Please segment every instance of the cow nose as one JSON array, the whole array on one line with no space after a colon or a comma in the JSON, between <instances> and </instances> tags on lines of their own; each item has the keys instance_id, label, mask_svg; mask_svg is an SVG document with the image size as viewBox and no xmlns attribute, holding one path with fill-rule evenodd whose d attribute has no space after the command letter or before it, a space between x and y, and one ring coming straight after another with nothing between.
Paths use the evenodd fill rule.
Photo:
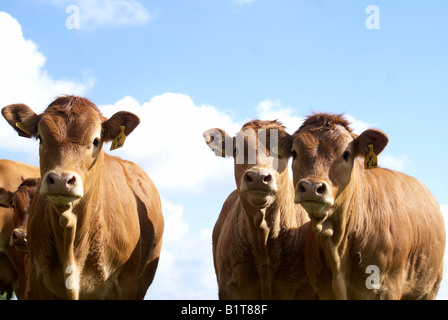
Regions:
<instances>
[{"instance_id":1,"label":"cow nose","mask_svg":"<svg viewBox=\"0 0 448 320\"><path fill-rule=\"evenodd\" d=\"M300 195L303 201L318 201L323 198L327 196L329 192L329 186L325 181L308 179L301 179L298 184L297 191Z\"/></svg>"},{"instance_id":2,"label":"cow nose","mask_svg":"<svg viewBox=\"0 0 448 320\"><path fill-rule=\"evenodd\" d=\"M262 169L250 169L243 174L242 180L241 191L254 191L258 190L263 191L276 191L276 184L274 176L268 170Z\"/></svg>"},{"instance_id":3,"label":"cow nose","mask_svg":"<svg viewBox=\"0 0 448 320\"><path fill-rule=\"evenodd\" d=\"M70 191L76 186L77 180L75 176L71 174L67 174L65 173L61 174L53 173L49 173L47 176L47 180L46 180L48 187L49 190L63 190Z\"/></svg>"},{"instance_id":4,"label":"cow nose","mask_svg":"<svg viewBox=\"0 0 448 320\"><path fill-rule=\"evenodd\" d=\"M27 244L27 235L25 231L21 229L14 229L11 234L11 241L10 241L12 246L26 246Z\"/></svg>"},{"instance_id":5,"label":"cow nose","mask_svg":"<svg viewBox=\"0 0 448 320\"><path fill-rule=\"evenodd\" d=\"M272 180L272 175L268 172L266 171L254 172L249 171L245 173L245 180L248 185L265 186L267 186Z\"/></svg>"}]
</instances>

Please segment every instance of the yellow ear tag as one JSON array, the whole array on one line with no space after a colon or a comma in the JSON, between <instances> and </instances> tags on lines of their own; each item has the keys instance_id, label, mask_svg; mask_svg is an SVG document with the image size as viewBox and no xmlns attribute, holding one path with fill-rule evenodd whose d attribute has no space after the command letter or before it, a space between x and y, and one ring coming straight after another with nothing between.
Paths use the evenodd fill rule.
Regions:
<instances>
[{"instance_id":1,"label":"yellow ear tag","mask_svg":"<svg viewBox=\"0 0 448 320\"><path fill-rule=\"evenodd\" d=\"M16 124L15 124L18 129L19 127L19 129L30 137L31 137L31 135L24 125L23 124L22 122L16 122Z\"/></svg>"},{"instance_id":2,"label":"yellow ear tag","mask_svg":"<svg viewBox=\"0 0 448 320\"><path fill-rule=\"evenodd\" d=\"M124 134L125 126L120 126L120 132L119 134L113 141L110 149L111 151L122 147L123 146L126 139L126 135Z\"/></svg>"},{"instance_id":3,"label":"yellow ear tag","mask_svg":"<svg viewBox=\"0 0 448 320\"><path fill-rule=\"evenodd\" d=\"M373 148L373 144L368 145L368 146L370 150L366 157L365 158L364 165L365 163L365 169L372 169L377 168L378 164L378 162L377 155L374 153Z\"/></svg>"}]
</instances>

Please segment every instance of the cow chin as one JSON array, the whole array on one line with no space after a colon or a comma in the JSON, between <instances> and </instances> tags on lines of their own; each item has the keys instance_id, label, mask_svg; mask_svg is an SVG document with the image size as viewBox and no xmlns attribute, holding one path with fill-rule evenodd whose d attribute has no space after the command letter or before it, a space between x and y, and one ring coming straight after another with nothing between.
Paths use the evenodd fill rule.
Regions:
<instances>
[{"instance_id":1,"label":"cow chin","mask_svg":"<svg viewBox=\"0 0 448 320\"><path fill-rule=\"evenodd\" d=\"M300 203L302 206L307 212L311 219L321 220L325 218L326 217L328 212L327 208L328 208L327 204L319 202L309 201L305 201Z\"/></svg>"}]
</instances>

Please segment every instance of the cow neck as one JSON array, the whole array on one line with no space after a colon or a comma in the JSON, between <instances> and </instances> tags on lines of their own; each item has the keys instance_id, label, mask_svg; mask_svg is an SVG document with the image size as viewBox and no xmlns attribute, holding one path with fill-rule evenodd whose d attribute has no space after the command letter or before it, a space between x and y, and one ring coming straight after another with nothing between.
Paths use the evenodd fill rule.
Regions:
<instances>
[{"instance_id":1,"label":"cow neck","mask_svg":"<svg viewBox=\"0 0 448 320\"><path fill-rule=\"evenodd\" d=\"M60 234L58 238L63 238L62 247L59 247L58 252L63 269L67 295L70 300L79 300L80 276L85 260L88 255L90 246L89 243L91 239L85 237L93 233L88 231L94 223L93 219L97 218L91 214L95 209L95 201L98 197L98 187L101 183L100 174L103 163L103 154L101 153L98 158L96 166L101 166L96 168L98 174L90 176L93 188L88 189L82 198L62 207L57 208L53 207L53 209L59 218L57 222L59 226L52 230L58 230ZM60 243L56 241L56 246Z\"/></svg>"},{"instance_id":2,"label":"cow neck","mask_svg":"<svg viewBox=\"0 0 448 320\"><path fill-rule=\"evenodd\" d=\"M297 223L292 221L295 217L290 212L291 205L293 204L294 192L292 185L287 172L283 173L288 176L283 183L278 186L278 191L274 201L266 207L260 208L254 207L246 201L242 200L242 205L245 212L244 217L248 232L249 243L252 248L261 283L261 293L262 299L271 299L271 288L273 281L273 276L275 273L274 267L271 262L275 262L279 260L279 256L281 253L281 247L279 243L274 241L271 243L276 243L276 249L272 250L270 243L270 239L277 238L281 231L283 229L297 225Z\"/></svg>"},{"instance_id":3,"label":"cow neck","mask_svg":"<svg viewBox=\"0 0 448 320\"><path fill-rule=\"evenodd\" d=\"M332 287L336 298L344 300L347 299L347 294L344 270L346 270L345 263L345 257L347 250L350 246L349 242L350 238L348 233L352 225L356 224L358 218L352 210L353 202L358 202L357 199L360 195L358 188L363 184L359 182L360 176L358 163L355 161L352 172L352 175L349 183L346 187L339 195L335 202L333 211L331 215L322 225L322 231L317 234L320 245L323 247L327 264L332 273Z\"/></svg>"}]
</instances>

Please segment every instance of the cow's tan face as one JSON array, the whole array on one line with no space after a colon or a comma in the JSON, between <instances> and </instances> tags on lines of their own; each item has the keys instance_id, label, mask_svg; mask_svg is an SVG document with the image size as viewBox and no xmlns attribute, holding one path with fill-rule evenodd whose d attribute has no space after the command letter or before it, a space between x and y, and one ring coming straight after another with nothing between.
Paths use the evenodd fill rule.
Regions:
<instances>
[{"instance_id":1,"label":"cow's tan face","mask_svg":"<svg viewBox=\"0 0 448 320\"><path fill-rule=\"evenodd\" d=\"M287 175L286 169L288 164L288 159L278 157L278 155L271 154L271 151L267 150L264 143L258 138L258 131L252 130L241 130L234 139L234 166L235 180L241 197L255 207L267 207L275 200L277 193L281 187L280 181L286 178L281 175L283 174ZM267 135L267 142L271 138Z\"/></svg>"},{"instance_id":2,"label":"cow's tan face","mask_svg":"<svg viewBox=\"0 0 448 320\"><path fill-rule=\"evenodd\" d=\"M257 122L257 128L252 127L244 128L234 137L230 137L222 129L210 129L204 133L204 137L209 147L219 156L226 157L234 157L234 173L236 182L240 197L251 205L258 208L263 208L268 206L275 200L278 193L283 187L285 179L289 179L287 170L288 162L288 157L283 156L273 152L270 147L270 142L285 133L284 129L277 124L273 126L271 122Z\"/></svg>"},{"instance_id":3,"label":"cow's tan face","mask_svg":"<svg viewBox=\"0 0 448 320\"><path fill-rule=\"evenodd\" d=\"M369 151L369 144L377 155L384 149L388 142L388 137L380 131L373 129L366 130L361 135L357 136L351 132L348 122L339 115L323 114L319 114L309 117L299 130L292 136L286 136L279 142L285 146L291 145L290 154L293 158L292 168L295 191L295 202L300 204L304 207L313 223L320 225L333 213L336 206L342 206L345 198L340 196L347 188L353 177L356 157L366 157ZM338 202L339 197L343 200Z\"/></svg>"},{"instance_id":4,"label":"cow's tan face","mask_svg":"<svg viewBox=\"0 0 448 320\"><path fill-rule=\"evenodd\" d=\"M301 204L309 214L311 219L319 220L324 218L329 214L339 194L345 189L349 182L354 163L354 156L355 152L353 142L353 136L343 127L338 125L332 130L325 129L304 131L300 132L294 136L292 148L293 161L292 166L295 191L295 202Z\"/></svg>"},{"instance_id":5,"label":"cow's tan face","mask_svg":"<svg viewBox=\"0 0 448 320\"><path fill-rule=\"evenodd\" d=\"M40 180L39 178L31 178L24 180L17 190L11 191L0 187L0 206L9 208L13 208L13 229L10 236L10 245L22 252L28 252L27 243L27 224L31 203L34 196L37 191Z\"/></svg>"},{"instance_id":6,"label":"cow's tan face","mask_svg":"<svg viewBox=\"0 0 448 320\"><path fill-rule=\"evenodd\" d=\"M6 120L19 135L27 138L36 137L40 142L39 150L41 175L42 179L40 194L46 196L57 207L63 208L86 195L92 187L98 184L98 178L101 174L103 157L102 147L104 142L112 141L118 137L128 136L137 126L141 120L135 115L124 111L117 112L109 119L102 116L98 108L86 98L72 96L58 97L42 114L37 115L28 106L21 104L10 105L3 108L2 113Z\"/></svg>"},{"instance_id":7,"label":"cow's tan face","mask_svg":"<svg viewBox=\"0 0 448 320\"><path fill-rule=\"evenodd\" d=\"M91 187L86 183L96 180L92 176L95 172L95 164L102 148L101 119L98 113L86 111L83 115L71 115L70 117L49 113L44 113L38 125L38 138L40 141L39 153L40 157L40 164L42 179L40 194L46 196L56 205L60 205L72 202L84 196L85 191Z\"/></svg>"}]
</instances>

